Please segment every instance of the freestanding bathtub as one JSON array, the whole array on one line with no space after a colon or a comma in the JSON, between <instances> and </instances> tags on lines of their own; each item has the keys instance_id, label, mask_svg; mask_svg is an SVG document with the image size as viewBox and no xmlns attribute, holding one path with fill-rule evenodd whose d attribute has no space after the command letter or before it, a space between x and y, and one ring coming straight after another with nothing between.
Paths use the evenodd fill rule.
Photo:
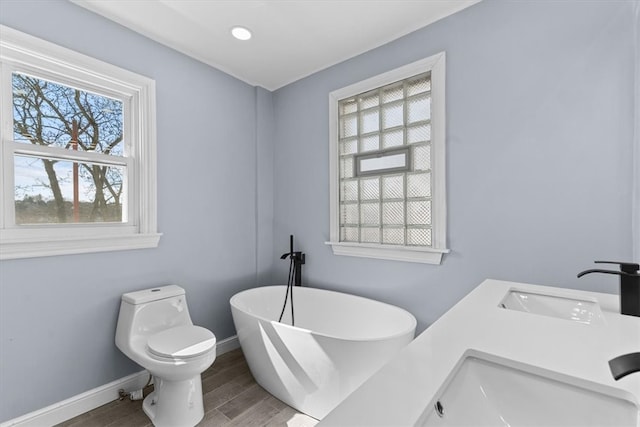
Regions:
<instances>
[{"instance_id":1,"label":"freestanding bathtub","mask_svg":"<svg viewBox=\"0 0 640 427\"><path fill-rule=\"evenodd\" d=\"M322 418L414 338L416 323L415 317L403 309L376 301L348 294L306 287L293 287L295 326L291 326L290 306L288 304L282 323L278 322L286 292L286 286L266 286L247 290L234 295L230 301L233 319L241 346L250 369L257 382L271 394L299 411L318 419Z\"/></svg>"}]
</instances>

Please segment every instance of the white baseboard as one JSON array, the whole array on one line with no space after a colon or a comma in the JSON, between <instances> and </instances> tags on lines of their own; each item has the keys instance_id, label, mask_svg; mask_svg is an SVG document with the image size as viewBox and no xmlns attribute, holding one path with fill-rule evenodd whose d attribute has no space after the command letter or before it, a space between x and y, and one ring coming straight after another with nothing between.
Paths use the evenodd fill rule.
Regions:
<instances>
[{"instance_id":1,"label":"white baseboard","mask_svg":"<svg viewBox=\"0 0 640 427\"><path fill-rule=\"evenodd\" d=\"M217 342L216 349L217 355L221 355L228 352L232 351L240 347L239 341L237 335L234 335L230 337Z\"/></svg>"},{"instance_id":2,"label":"white baseboard","mask_svg":"<svg viewBox=\"0 0 640 427\"><path fill-rule=\"evenodd\" d=\"M145 386L148 380L148 371L143 370L80 394L38 410L13 419L0 423L0 427L39 427L52 426L94 409L119 398L118 390L138 390ZM218 355L231 351L240 347L238 339L235 335L217 343L216 350Z\"/></svg>"},{"instance_id":3,"label":"white baseboard","mask_svg":"<svg viewBox=\"0 0 640 427\"><path fill-rule=\"evenodd\" d=\"M37 427L52 426L89 411L119 398L118 389L133 390L142 388L148 380L148 373L144 370L112 382L56 403L41 409L2 423L0 427L7 427L11 426L22 427Z\"/></svg>"}]
</instances>

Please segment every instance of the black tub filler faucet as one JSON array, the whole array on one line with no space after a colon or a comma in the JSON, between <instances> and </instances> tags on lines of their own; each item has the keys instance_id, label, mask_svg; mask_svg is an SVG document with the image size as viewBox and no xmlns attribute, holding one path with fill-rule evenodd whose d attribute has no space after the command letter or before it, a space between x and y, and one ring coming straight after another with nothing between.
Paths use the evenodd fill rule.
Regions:
<instances>
[{"instance_id":1,"label":"black tub filler faucet","mask_svg":"<svg viewBox=\"0 0 640 427\"><path fill-rule=\"evenodd\" d=\"M636 263L615 262L605 261L595 261L595 263L602 264L615 264L620 266L620 271L599 269L591 269L580 272L577 276L578 278L591 273L597 273L612 274L620 276L620 314L640 317L640 265Z\"/></svg>"},{"instance_id":2,"label":"black tub filler faucet","mask_svg":"<svg viewBox=\"0 0 640 427\"><path fill-rule=\"evenodd\" d=\"M293 286L302 286L302 267L306 262L306 254L300 251L294 251L294 236L290 234L290 249L289 253L286 253L281 256L280 259L290 258L292 264L293 276Z\"/></svg>"}]
</instances>

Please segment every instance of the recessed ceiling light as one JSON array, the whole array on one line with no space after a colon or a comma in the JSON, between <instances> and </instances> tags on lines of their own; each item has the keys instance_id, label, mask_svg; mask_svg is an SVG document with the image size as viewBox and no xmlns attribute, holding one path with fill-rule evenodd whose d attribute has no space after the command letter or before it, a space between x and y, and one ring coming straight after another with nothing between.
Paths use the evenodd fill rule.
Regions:
<instances>
[{"instance_id":1,"label":"recessed ceiling light","mask_svg":"<svg viewBox=\"0 0 640 427\"><path fill-rule=\"evenodd\" d=\"M250 30L244 27L238 26L231 28L231 32L233 36L237 39L242 40L249 40L252 36L252 34Z\"/></svg>"}]
</instances>

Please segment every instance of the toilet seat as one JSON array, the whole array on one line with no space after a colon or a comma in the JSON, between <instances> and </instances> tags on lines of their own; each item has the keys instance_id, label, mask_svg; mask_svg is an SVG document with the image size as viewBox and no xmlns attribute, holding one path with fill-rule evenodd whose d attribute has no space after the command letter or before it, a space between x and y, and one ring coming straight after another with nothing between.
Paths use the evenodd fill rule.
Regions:
<instances>
[{"instance_id":1,"label":"toilet seat","mask_svg":"<svg viewBox=\"0 0 640 427\"><path fill-rule=\"evenodd\" d=\"M147 350L153 356L162 358L181 359L185 359L199 356L208 352L215 347L216 339L213 333L206 328L190 325L177 327L165 330L149 337L147 341Z\"/></svg>"}]
</instances>

